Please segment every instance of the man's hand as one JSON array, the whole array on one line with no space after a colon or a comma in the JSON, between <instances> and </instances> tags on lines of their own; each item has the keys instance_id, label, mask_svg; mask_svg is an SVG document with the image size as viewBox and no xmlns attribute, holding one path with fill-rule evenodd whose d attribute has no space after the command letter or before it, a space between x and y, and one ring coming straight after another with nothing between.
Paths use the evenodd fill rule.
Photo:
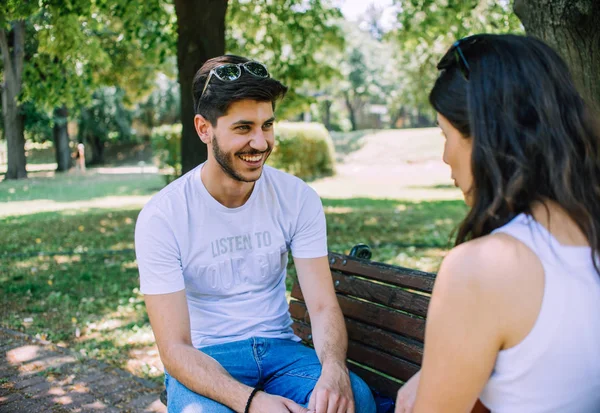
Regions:
<instances>
[{"instance_id":1,"label":"man's hand","mask_svg":"<svg viewBox=\"0 0 600 413\"><path fill-rule=\"evenodd\" d=\"M251 403L249 411L251 413L263 413L267 412L271 413L308 413L309 411L291 400L278 396L268 394L260 391L255 396Z\"/></svg>"},{"instance_id":2,"label":"man's hand","mask_svg":"<svg viewBox=\"0 0 600 413\"><path fill-rule=\"evenodd\" d=\"M395 413L412 413L415 402L420 379L420 371L407 382L404 385L398 392L396 402Z\"/></svg>"},{"instance_id":3,"label":"man's hand","mask_svg":"<svg viewBox=\"0 0 600 413\"><path fill-rule=\"evenodd\" d=\"M343 364L339 363L328 364L323 366L322 373L311 395L308 406L309 410L318 413L355 413L354 399L347 367Z\"/></svg>"}]
</instances>

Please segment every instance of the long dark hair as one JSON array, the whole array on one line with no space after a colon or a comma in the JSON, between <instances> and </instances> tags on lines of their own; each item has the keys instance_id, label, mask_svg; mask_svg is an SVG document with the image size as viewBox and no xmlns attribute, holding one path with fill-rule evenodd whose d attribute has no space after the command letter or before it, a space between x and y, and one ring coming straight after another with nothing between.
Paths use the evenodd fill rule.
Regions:
<instances>
[{"instance_id":1,"label":"long dark hair","mask_svg":"<svg viewBox=\"0 0 600 413\"><path fill-rule=\"evenodd\" d=\"M461 49L470 69L466 80L463 62L459 59L452 65L442 70L429 96L431 105L468 139L473 139L471 164L473 177L471 210L458 228L456 245L488 234L521 213L532 214L531 209L535 202L554 201L562 207L585 235L591 247L594 266L600 275L599 265L594 256L600 251L600 129L592 111L578 92L566 64L555 51L539 39L526 36L484 34Z\"/></svg>"}]
</instances>

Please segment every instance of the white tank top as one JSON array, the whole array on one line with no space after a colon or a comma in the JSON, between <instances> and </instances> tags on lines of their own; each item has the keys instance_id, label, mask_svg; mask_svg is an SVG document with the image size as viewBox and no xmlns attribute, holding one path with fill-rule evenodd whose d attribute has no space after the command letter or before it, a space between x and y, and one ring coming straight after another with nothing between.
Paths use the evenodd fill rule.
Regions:
<instances>
[{"instance_id":1,"label":"white tank top","mask_svg":"<svg viewBox=\"0 0 600 413\"><path fill-rule=\"evenodd\" d=\"M525 214L521 214L504 226L494 231L510 235L527 245L539 258L545 272L545 284L541 309L533 328L522 342L511 348L499 352L492 374L479 399L494 413L600 413L600 278L593 266L590 247L563 246L540 224Z\"/></svg>"}]
</instances>

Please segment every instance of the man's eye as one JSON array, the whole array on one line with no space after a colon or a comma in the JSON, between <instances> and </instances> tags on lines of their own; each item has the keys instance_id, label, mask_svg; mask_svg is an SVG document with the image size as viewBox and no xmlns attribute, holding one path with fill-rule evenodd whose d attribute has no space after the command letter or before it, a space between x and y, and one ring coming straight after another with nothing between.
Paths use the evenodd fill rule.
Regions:
<instances>
[{"instance_id":1,"label":"man's eye","mask_svg":"<svg viewBox=\"0 0 600 413\"><path fill-rule=\"evenodd\" d=\"M263 125L263 129L270 129L273 125L273 123L267 123Z\"/></svg>"},{"instance_id":2,"label":"man's eye","mask_svg":"<svg viewBox=\"0 0 600 413\"><path fill-rule=\"evenodd\" d=\"M250 126L248 125L241 125L237 127L236 126L236 130L243 131L248 131L250 130Z\"/></svg>"}]
</instances>

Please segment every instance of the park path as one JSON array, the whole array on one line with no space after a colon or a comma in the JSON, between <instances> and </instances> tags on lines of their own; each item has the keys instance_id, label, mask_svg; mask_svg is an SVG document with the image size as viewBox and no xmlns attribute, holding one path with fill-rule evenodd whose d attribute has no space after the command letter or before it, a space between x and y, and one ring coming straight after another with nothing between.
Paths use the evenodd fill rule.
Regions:
<instances>
[{"instance_id":1,"label":"park path","mask_svg":"<svg viewBox=\"0 0 600 413\"><path fill-rule=\"evenodd\" d=\"M151 412L162 413L167 411L158 398L162 389L159 385L134 376L122 370L94 360L81 357L76 353L13 331L0 328L0 413L28 413L49 412L54 413L83 412L134 413Z\"/></svg>"},{"instance_id":2,"label":"park path","mask_svg":"<svg viewBox=\"0 0 600 413\"><path fill-rule=\"evenodd\" d=\"M450 169L442 160L444 141L438 128L423 128L425 129L384 130L363 136L360 148L352 152L336 165L336 175L309 183L322 198L349 198L360 197L397 199L418 201L429 200L446 200L463 199L460 191L454 187L453 182L450 178Z\"/></svg>"}]
</instances>

